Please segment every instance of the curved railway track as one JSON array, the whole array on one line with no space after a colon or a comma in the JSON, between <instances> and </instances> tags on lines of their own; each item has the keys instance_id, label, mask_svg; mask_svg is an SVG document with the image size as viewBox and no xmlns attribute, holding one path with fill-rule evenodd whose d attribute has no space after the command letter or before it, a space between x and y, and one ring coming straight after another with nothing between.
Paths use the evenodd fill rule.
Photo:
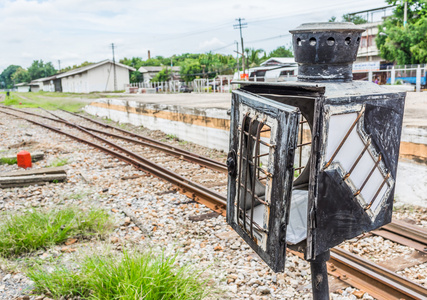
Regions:
<instances>
[{"instance_id":1,"label":"curved railway track","mask_svg":"<svg viewBox=\"0 0 427 300\"><path fill-rule=\"evenodd\" d=\"M171 170L153 162L148 158L110 140L114 139L129 144L138 145L156 152L160 151L176 157L173 159L185 160L203 166L216 172L223 173L227 171L225 165L216 161L172 146L138 134L73 113L68 113L101 127L107 128L111 131L103 130L73 123L53 113L46 111L51 117L8 107L2 106L0 112L13 116L64 135L96 148L134 166L138 169L170 182L178 188L180 192L201 203L220 214L225 215L226 197L219 192L208 188L197 182L189 180L178 174L176 170ZM329 274L336 277L357 288L367 292L377 299L427 299L427 292L426 288L373 263L339 248L333 248L331 252L331 258L328 265ZM427 253L427 231L415 226L411 226L403 222L393 221L392 223L372 232L372 233L413 248L421 252ZM33 120L15 113L29 115L51 121L60 123L65 126L60 128ZM66 127L78 130L79 134L65 130ZM197 174L197 169L191 169L192 175ZM301 256L301 254L291 251L296 255ZM4 108L10 110L5 112ZM110 139L101 136L109 137Z\"/></svg>"}]
</instances>

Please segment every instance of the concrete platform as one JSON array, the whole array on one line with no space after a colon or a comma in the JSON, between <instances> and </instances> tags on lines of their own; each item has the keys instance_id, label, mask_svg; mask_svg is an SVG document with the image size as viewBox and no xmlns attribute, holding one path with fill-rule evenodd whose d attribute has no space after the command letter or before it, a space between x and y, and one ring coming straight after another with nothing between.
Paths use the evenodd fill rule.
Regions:
<instances>
[{"instance_id":1,"label":"concrete platform","mask_svg":"<svg viewBox=\"0 0 427 300\"><path fill-rule=\"evenodd\" d=\"M183 107L210 108L230 108L231 102L231 93L180 93L178 94L127 94L119 98L125 100L136 101L147 104L151 104L153 103L163 105L178 105ZM111 94L116 96L118 94Z\"/></svg>"}]
</instances>

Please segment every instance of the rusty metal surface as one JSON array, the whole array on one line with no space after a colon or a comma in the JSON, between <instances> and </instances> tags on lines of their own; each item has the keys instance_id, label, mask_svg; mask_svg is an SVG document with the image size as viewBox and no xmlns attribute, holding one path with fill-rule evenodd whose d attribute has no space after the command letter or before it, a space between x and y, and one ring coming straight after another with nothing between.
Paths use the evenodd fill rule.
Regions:
<instances>
[{"instance_id":1,"label":"rusty metal surface","mask_svg":"<svg viewBox=\"0 0 427 300\"><path fill-rule=\"evenodd\" d=\"M331 259L329 262L329 274L330 274L363 291L380 300L405 299L427 299L427 290L426 288L385 268L339 248L333 248L331 251Z\"/></svg>"},{"instance_id":2,"label":"rusty metal surface","mask_svg":"<svg viewBox=\"0 0 427 300\"><path fill-rule=\"evenodd\" d=\"M382 227L377 230L371 231L374 234L385 238L400 244L408 246L417 250L424 253L427 253L427 232L424 228L406 223L406 222L398 220L394 220L393 222Z\"/></svg>"}]
</instances>

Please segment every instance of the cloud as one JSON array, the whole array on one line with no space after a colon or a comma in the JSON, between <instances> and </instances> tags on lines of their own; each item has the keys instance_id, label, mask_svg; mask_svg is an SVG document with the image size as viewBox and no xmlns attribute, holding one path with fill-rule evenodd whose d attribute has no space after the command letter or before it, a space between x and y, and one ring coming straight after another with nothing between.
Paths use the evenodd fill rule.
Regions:
<instances>
[{"instance_id":1,"label":"cloud","mask_svg":"<svg viewBox=\"0 0 427 300\"><path fill-rule=\"evenodd\" d=\"M144 0L0 0L2 16L0 20L0 36L4 42L0 42L0 72L10 64L20 65L24 67L30 66L33 60L40 59L46 62L61 60L62 67L88 61L99 61L112 57L110 44L114 42L117 47L116 58L138 56L146 58L148 49L155 55L167 56L181 53L213 50L231 44L235 39L240 43L239 31L232 28L236 18L244 18L248 25L243 32L246 46L270 50L285 42L275 40L263 44L246 45L246 41L257 40L267 37L280 35L304 22L326 21L332 15L340 16L344 13L382 5L370 0L361 0L357 2L344 0L338 4L332 0L326 0L321 3L314 0L304 0L294 3L281 0L267 0L260 4L259 0L222 0L212 1L186 0L181 2L174 0L150 1ZM264 22L258 20L280 15L283 18ZM232 54L232 48L220 50Z\"/></svg>"},{"instance_id":2,"label":"cloud","mask_svg":"<svg viewBox=\"0 0 427 300\"><path fill-rule=\"evenodd\" d=\"M203 41L203 42L199 44L199 50L203 50L207 51L212 50L215 48L218 48L222 46L226 45L226 44L216 37L214 37L209 40Z\"/></svg>"}]
</instances>

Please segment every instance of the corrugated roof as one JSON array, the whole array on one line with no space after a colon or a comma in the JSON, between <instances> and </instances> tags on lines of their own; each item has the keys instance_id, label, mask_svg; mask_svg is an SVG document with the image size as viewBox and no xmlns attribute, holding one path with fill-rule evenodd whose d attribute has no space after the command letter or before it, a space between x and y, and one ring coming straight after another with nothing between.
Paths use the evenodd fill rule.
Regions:
<instances>
[{"instance_id":1,"label":"corrugated roof","mask_svg":"<svg viewBox=\"0 0 427 300\"><path fill-rule=\"evenodd\" d=\"M56 78L62 78L75 75L81 73L85 72L89 70L100 66L105 64L109 63L113 64L113 61L108 59L97 63L96 63L83 67L79 68L60 74L58 74ZM136 69L126 65L119 63L115 62L116 66L120 66L121 67L126 68L132 71L135 71Z\"/></svg>"},{"instance_id":2,"label":"corrugated roof","mask_svg":"<svg viewBox=\"0 0 427 300\"><path fill-rule=\"evenodd\" d=\"M260 66L264 66L268 64L273 61L276 61L281 64L289 64L296 63L294 57L272 57L260 64L262 65Z\"/></svg>"},{"instance_id":3,"label":"corrugated roof","mask_svg":"<svg viewBox=\"0 0 427 300\"><path fill-rule=\"evenodd\" d=\"M142 73L149 72L159 72L163 69L166 68L170 69L172 67L168 66L143 66L139 68L138 71ZM180 71L180 67L178 66L173 66L172 68L172 72L173 71L179 72Z\"/></svg>"}]
</instances>

